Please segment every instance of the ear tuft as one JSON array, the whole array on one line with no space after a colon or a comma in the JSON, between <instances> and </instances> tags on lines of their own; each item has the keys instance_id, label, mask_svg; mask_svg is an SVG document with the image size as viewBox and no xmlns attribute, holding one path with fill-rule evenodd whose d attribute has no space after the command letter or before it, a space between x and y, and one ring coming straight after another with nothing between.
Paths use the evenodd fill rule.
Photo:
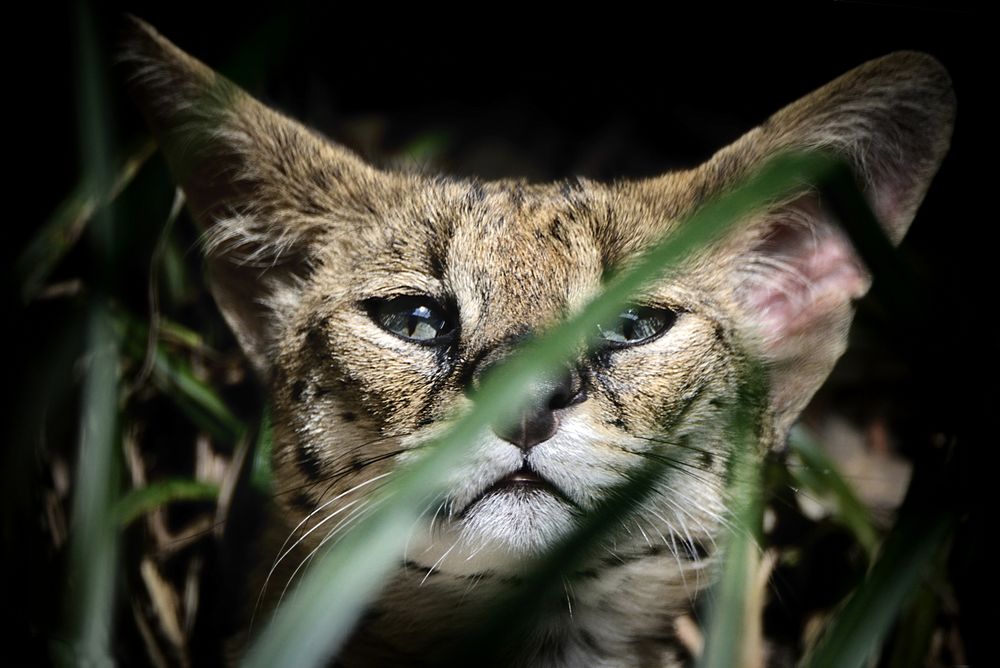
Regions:
<instances>
[{"instance_id":1,"label":"ear tuft","mask_svg":"<svg viewBox=\"0 0 1000 668\"><path fill-rule=\"evenodd\" d=\"M735 299L748 314L765 357L772 361L794 357L807 348L816 325L841 305L863 296L868 290L870 279L846 236L821 209L814 198L807 196L794 203L768 215L759 240L739 256L733 274Z\"/></svg>"}]
</instances>

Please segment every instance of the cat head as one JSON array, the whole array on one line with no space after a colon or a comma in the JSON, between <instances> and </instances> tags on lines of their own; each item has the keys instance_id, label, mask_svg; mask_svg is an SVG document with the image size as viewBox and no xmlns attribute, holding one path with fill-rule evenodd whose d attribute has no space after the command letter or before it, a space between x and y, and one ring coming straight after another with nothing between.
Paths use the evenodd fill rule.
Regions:
<instances>
[{"instance_id":1,"label":"cat head","mask_svg":"<svg viewBox=\"0 0 1000 668\"><path fill-rule=\"evenodd\" d=\"M130 86L204 232L210 288L229 325L271 393L276 473L282 484L302 492L280 498L292 524L309 516L310 545L337 531L391 474L471 404L483 377L520 345L576 311L600 291L608 275L638 258L708 200L725 192L782 151L818 149L835 152L854 167L864 193L892 242L901 241L949 145L955 107L949 76L932 57L898 52L867 63L784 109L698 167L643 180L601 183L579 178L544 185L511 180L487 182L384 171L258 101L136 20L126 55ZM753 361L761 362L768 378L766 445L779 442L844 350L854 302L868 290L870 276L818 194L805 189L740 223L723 238L691 255L677 271L644 289L616 321L600 328L598 349L579 354L557 375L528 389L530 400L516 425L500 424L468 444L468 456L452 477L445 503L427 511L435 530L414 537L410 557L455 572L504 567L553 543L587 510L652 456L676 461L634 521L637 528L697 560L726 513L726 471L731 455L724 420Z\"/></svg>"}]
</instances>

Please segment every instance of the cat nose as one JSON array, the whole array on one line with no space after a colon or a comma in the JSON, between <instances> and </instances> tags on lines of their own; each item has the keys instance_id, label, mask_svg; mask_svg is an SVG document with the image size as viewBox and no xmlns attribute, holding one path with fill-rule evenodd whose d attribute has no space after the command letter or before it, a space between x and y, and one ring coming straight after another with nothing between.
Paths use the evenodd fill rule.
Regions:
<instances>
[{"instance_id":1,"label":"cat nose","mask_svg":"<svg viewBox=\"0 0 1000 668\"><path fill-rule=\"evenodd\" d=\"M526 452L536 445L550 439L556 433L559 423L559 411L582 401L585 397L580 374L575 368L567 367L556 375L533 382L527 391L526 402L521 411L510 421L501 421L493 423L492 428L497 436L517 446Z\"/></svg>"}]
</instances>

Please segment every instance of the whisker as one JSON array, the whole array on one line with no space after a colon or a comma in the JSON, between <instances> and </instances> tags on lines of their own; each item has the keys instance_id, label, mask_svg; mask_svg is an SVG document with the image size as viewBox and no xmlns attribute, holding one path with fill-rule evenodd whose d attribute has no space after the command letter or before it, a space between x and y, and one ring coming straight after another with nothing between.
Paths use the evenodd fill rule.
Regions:
<instances>
[{"instance_id":1,"label":"whisker","mask_svg":"<svg viewBox=\"0 0 1000 668\"><path fill-rule=\"evenodd\" d=\"M378 503L370 500L366 500L338 522L317 546L311 550L307 556L298 564L289 577L278 599L278 606L282 603L289 588L292 583L301 569L313 560L318 551L324 547L327 543L343 530L365 515L366 511L370 513Z\"/></svg>"}]
</instances>

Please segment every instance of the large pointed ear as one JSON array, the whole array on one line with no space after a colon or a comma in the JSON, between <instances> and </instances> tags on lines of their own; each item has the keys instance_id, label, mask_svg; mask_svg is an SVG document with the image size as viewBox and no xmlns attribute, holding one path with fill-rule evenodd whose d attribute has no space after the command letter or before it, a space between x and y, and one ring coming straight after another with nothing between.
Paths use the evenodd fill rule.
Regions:
<instances>
[{"instance_id":1,"label":"large pointed ear","mask_svg":"<svg viewBox=\"0 0 1000 668\"><path fill-rule=\"evenodd\" d=\"M333 230L356 222L356 213L371 209L366 199L384 175L350 153L252 98L237 86L176 47L143 21L129 17L120 59L127 71L128 85L186 197L191 213L204 232L210 288L221 310L257 371L267 377L281 305L293 301L303 276L310 271L319 242Z\"/></svg>"},{"instance_id":2,"label":"large pointed ear","mask_svg":"<svg viewBox=\"0 0 1000 668\"><path fill-rule=\"evenodd\" d=\"M866 63L773 115L762 125L723 150L698 170L699 191L709 194L723 190L779 152L817 149L834 153L853 166L859 186L891 242L902 240L949 146L955 113L955 102L949 75L935 59L921 53L899 52ZM722 257L727 293L736 311L735 318L771 374L772 405L780 435L785 432L828 374L846 346L853 301L866 293L871 280L843 231L815 192L801 192L734 233Z\"/></svg>"}]
</instances>

